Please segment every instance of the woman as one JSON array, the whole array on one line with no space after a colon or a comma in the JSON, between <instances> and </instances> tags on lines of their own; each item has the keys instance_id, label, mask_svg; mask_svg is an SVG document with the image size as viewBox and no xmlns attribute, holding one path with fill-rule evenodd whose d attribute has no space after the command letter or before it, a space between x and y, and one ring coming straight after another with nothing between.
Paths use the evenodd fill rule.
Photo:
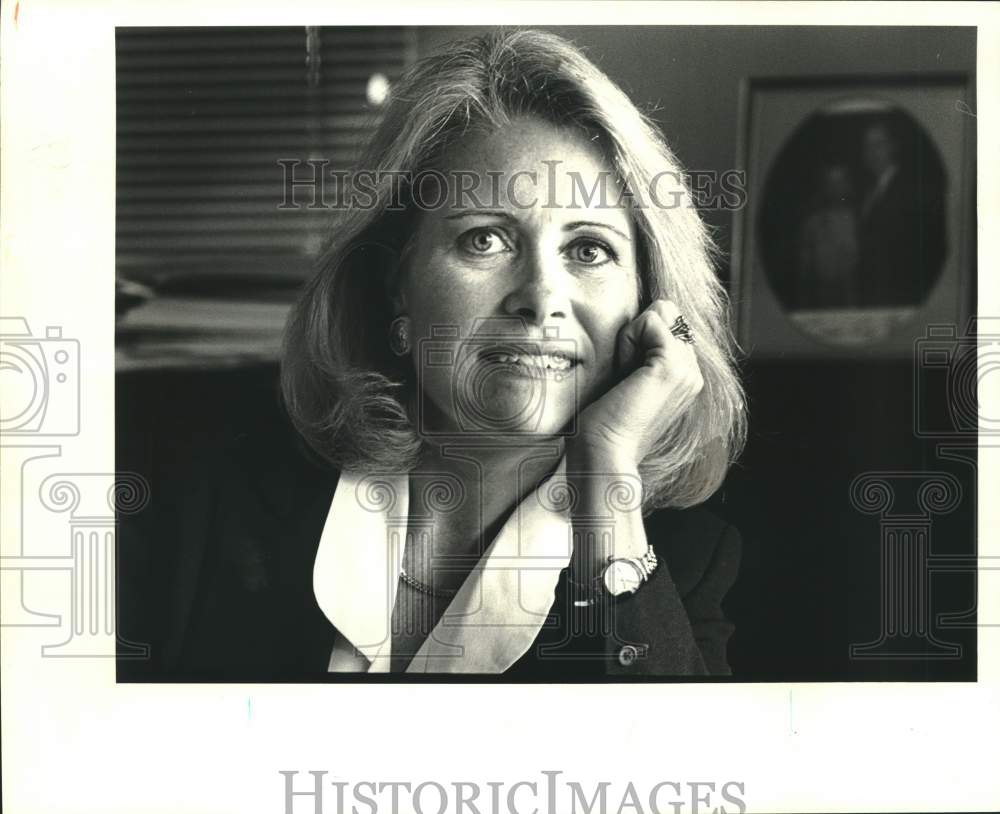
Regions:
<instances>
[{"instance_id":1,"label":"woman","mask_svg":"<svg viewBox=\"0 0 1000 814\"><path fill-rule=\"evenodd\" d=\"M735 578L740 542L737 531L697 506L717 489L744 441L744 400L734 369L725 296L712 271L710 242L682 184L676 161L656 131L618 88L567 41L547 33L520 30L469 40L419 63L396 85L316 277L307 285L288 325L282 370L285 405L308 454L290 454L265 439L250 439L232 454L221 491L202 498L217 507L212 546L195 543L178 585L181 611L167 656L176 673L303 679L344 672L477 673L568 679L584 676L726 674L725 642L731 630L719 604Z\"/></svg>"}]
</instances>

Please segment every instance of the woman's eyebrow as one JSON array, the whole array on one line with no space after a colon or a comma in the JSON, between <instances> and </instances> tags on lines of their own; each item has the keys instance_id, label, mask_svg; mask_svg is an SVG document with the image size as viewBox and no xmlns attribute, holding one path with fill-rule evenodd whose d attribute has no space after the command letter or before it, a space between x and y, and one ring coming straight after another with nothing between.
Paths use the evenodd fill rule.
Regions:
<instances>
[{"instance_id":1,"label":"woman's eyebrow","mask_svg":"<svg viewBox=\"0 0 1000 814\"><path fill-rule=\"evenodd\" d=\"M445 220L455 220L469 217L482 216L488 216L497 217L512 222L517 222L517 218L505 210L484 209L474 208L475 209L462 210L445 216ZM571 231L583 227L593 227L610 230L628 242L632 242L631 236L627 233L610 224L596 221L574 221L563 226L563 231Z\"/></svg>"},{"instance_id":2,"label":"woman's eyebrow","mask_svg":"<svg viewBox=\"0 0 1000 814\"><path fill-rule=\"evenodd\" d=\"M592 221L576 221L564 225L564 231L570 231L582 227L594 227L606 229L614 232L626 241L631 242L631 236L611 224Z\"/></svg>"},{"instance_id":3,"label":"woman's eyebrow","mask_svg":"<svg viewBox=\"0 0 1000 814\"><path fill-rule=\"evenodd\" d=\"M498 217L512 221L517 219L507 211L490 209L472 208L474 209L461 210L445 216L446 221L468 217L481 216L491 216Z\"/></svg>"}]
</instances>

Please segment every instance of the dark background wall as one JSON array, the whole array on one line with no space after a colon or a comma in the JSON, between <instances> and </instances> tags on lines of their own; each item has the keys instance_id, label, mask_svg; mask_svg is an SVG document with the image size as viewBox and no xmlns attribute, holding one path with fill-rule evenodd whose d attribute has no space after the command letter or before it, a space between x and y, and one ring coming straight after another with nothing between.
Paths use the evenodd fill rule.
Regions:
<instances>
[{"instance_id":1,"label":"dark background wall","mask_svg":"<svg viewBox=\"0 0 1000 814\"><path fill-rule=\"evenodd\" d=\"M957 680L975 677L974 615L961 627L944 627L939 613L961 613L974 606L974 575L959 571L930 578L929 634L910 636L906 651L926 654L917 658L851 658L849 646L880 638L885 590L881 572L881 530L878 516L862 513L851 502L850 485L857 476L874 471L918 475L942 470L956 477L962 491L959 505L930 524L931 554L961 556L975 553L975 449L963 460L943 459L935 439L920 439L913 430L916 410L948 420L948 384L907 359L888 362L758 360L750 356L742 365L750 406L751 433L745 454L711 505L743 530L745 545L742 575L725 608L738 627L729 652L736 677L751 680ZM739 85L744 77L975 72L975 35L968 29L646 28L569 27L554 29L586 47L591 57L655 117L686 168L722 171L736 165ZM119 468L142 472L154 481L180 454L179 441L193 447L235 427L265 425L279 416L272 364L221 371L137 371L118 376ZM418 49L422 54L474 29L419 29ZM731 246L732 213L705 212L721 247ZM943 657L934 638L961 646L961 654ZM901 488L896 509L914 497Z\"/></svg>"}]
</instances>

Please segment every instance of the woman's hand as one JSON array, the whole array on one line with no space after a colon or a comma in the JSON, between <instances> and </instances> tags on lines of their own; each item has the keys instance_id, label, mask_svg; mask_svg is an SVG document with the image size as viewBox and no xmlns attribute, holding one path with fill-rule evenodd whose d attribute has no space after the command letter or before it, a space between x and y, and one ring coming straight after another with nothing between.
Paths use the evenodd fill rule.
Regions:
<instances>
[{"instance_id":1,"label":"woman's hand","mask_svg":"<svg viewBox=\"0 0 1000 814\"><path fill-rule=\"evenodd\" d=\"M579 417L577 435L568 442L587 451L587 458L600 458L608 464L633 472L657 439L688 410L703 386L703 380L693 347L672 334L670 328L680 313L674 302L659 298L620 331L616 349L616 360L624 377L606 393L583 410Z\"/></svg>"}]
</instances>

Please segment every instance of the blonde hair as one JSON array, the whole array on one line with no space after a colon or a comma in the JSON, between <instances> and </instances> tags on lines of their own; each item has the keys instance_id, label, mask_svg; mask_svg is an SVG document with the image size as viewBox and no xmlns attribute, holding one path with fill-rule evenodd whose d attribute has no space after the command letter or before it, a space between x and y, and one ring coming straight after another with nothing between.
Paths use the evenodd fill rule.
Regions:
<instances>
[{"instance_id":1,"label":"blonde hair","mask_svg":"<svg viewBox=\"0 0 1000 814\"><path fill-rule=\"evenodd\" d=\"M534 116L557 125L579 128L602 148L608 161L639 204L630 207L637 229L644 306L660 296L674 301L691 326L704 386L693 407L662 436L640 465L646 511L667 506L682 508L702 502L715 493L746 441L745 397L736 371L735 345L729 326L728 298L713 269L714 247L684 185L679 164L657 129L614 83L569 42L553 34L535 30L500 31L456 43L414 65L392 90L381 124L359 165L374 178L373 206L347 208L337 222L316 274L307 284L290 317L286 331L281 376L285 404L297 430L318 454L338 468L364 471L409 469L418 460L422 443L406 411L407 369L389 350L387 338L392 317L386 288L414 228L415 206L401 207L391 173L416 173L434 166L448 147L472 132L488 132L523 116ZM643 206L644 190L664 188L663 178L669 178L671 206Z\"/></svg>"}]
</instances>

